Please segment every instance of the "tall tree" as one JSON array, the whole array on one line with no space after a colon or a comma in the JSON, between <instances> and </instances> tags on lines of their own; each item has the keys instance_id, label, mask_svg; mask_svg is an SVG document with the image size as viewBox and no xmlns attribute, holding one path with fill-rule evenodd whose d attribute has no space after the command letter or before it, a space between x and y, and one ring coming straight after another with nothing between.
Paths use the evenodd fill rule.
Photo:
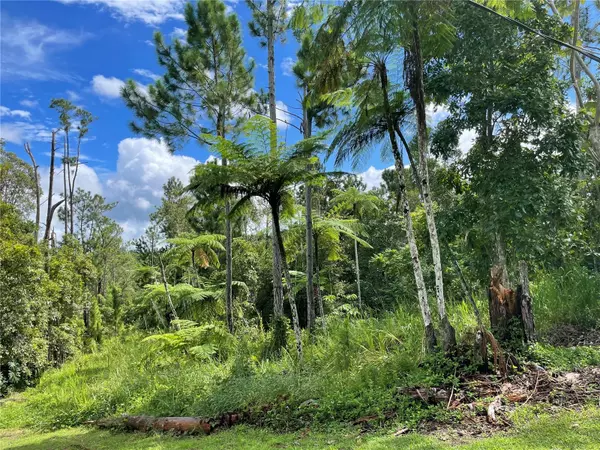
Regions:
<instances>
[{"instance_id":1,"label":"tall tree","mask_svg":"<svg viewBox=\"0 0 600 450\"><path fill-rule=\"evenodd\" d=\"M357 188L353 187L344 191L337 191L331 203L333 209L340 212L345 210L350 212L354 218L360 222L365 212L376 210L377 208L378 197L372 194L359 191ZM361 311L363 306L361 292L360 271L358 249L358 241L354 238L355 267L357 282L358 306Z\"/></svg>"},{"instance_id":2,"label":"tall tree","mask_svg":"<svg viewBox=\"0 0 600 450\"><path fill-rule=\"evenodd\" d=\"M166 74L149 87L147 95L139 90L131 79L121 92L126 103L140 120L141 124L132 123L132 129L147 136L165 138L173 151L180 144L190 138L204 144L203 134L209 132L221 138L235 134L240 119L255 100L252 90L254 62L246 62L246 54L242 44L241 28L236 14L227 14L225 4L219 0L200 0L196 7L186 4L185 18L188 29L186 44L177 40L170 46L166 45L162 34L157 31L154 36L155 45L160 64L166 69ZM230 220L226 219L225 227L226 245L226 299L228 328L233 333L232 262L232 233ZM205 128L203 117L207 117L211 123L211 129ZM229 203L225 203L226 217L229 217ZM227 159L222 159L222 164L227 165Z\"/></svg>"},{"instance_id":3,"label":"tall tree","mask_svg":"<svg viewBox=\"0 0 600 450\"><path fill-rule=\"evenodd\" d=\"M347 47L347 54L352 55L361 69L356 71L360 75L352 89L332 93L329 97L333 100L357 105L354 115L340 130L331 145L330 152L337 152L336 163L341 164L348 158L352 158L355 165L359 163L365 152L371 150L374 144L388 139L395 165L401 207L405 221L406 233L412 260L420 307L425 327L427 350L433 350L436 345L436 338L427 297L427 293L409 206L404 175L404 163L396 132L399 123L405 122L411 111L405 93L395 84L390 83L387 64L397 48L397 24L387 22L388 17L380 12L377 6L380 2L349 1L334 11L320 32L322 45L343 46Z\"/></svg>"},{"instance_id":4,"label":"tall tree","mask_svg":"<svg viewBox=\"0 0 600 450\"><path fill-rule=\"evenodd\" d=\"M444 351L452 351L456 346L456 340L455 331L447 317L445 304L443 274L439 241L433 206L433 201L429 184L429 174L428 167L429 151L424 80L424 53L420 23L425 23L427 27L432 28L432 18L435 25L442 26L446 25L440 18L445 5L441 2L437 2L432 6L410 1L407 15L410 40L405 46L404 75L415 108L417 125L417 138L419 154L419 166L417 171L414 161L410 161L417 175L415 182L419 184L427 222L434 266L437 306L442 329ZM407 146L406 151L409 156L411 152ZM439 39L444 39L443 34Z\"/></svg>"},{"instance_id":5,"label":"tall tree","mask_svg":"<svg viewBox=\"0 0 600 450\"><path fill-rule=\"evenodd\" d=\"M287 262L281 227L281 215L289 213L293 202L292 187L296 184L321 175L306 173L306 165L314 161L313 153L321 144L320 139L316 138L301 141L290 149L279 145L274 153L271 147L271 136L276 125L265 118L258 116L251 119L246 126L246 142L242 144L235 144L230 141L220 139L215 142L214 150L223 157L231 160L231 166L199 165L190 185L200 203L209 203L224 195L237 199L230 213L234 215L246 204L254 198L262 199L269 204L277 250L273 254L273 265L280 265L279 270L272 273L283 274L285 281L283 285L284 294L290 306L298 356L302 359L302 339L297 309L292 289L292 282Z\"/></svg>"},{"instance_id":6,"label":"tall tree","mask_svg":"<svg viewBox=\"0 0 600 450\"><path fill-rule=\"evenodd\" d=\"M268 102L269 118L276 125L270 128L270 149L273 154L277 154L277 117L275 71L275 43L278 39L282 38L287 27L286 12L287 1L283 0L266 0L264 5L262 1L252 0L247 0L247 4L251 10L253 19L249 24L251 35L259 38L261 46L267 47L268 92ZM284 289L282 283L282 274L280 270L282 261L273 265L273 274L274 318L283 317ZM279 255L279 247L275 233L272 233L274 259L281 259L283 255Z\"/></svg>"},{"instance_id":7,"label":"tall tree","mask_svg":"<svg viewBox=\"0 0 600 450\"><path fill-rule=\"evenodd\" d=\"M38 170L39 166L37 164L34 156L31 150L29 143L25 143L24 146L26 152L31 160L35 185L35 196L36 200L35 207L36 205L35 214L35 230L34 235L35 241L37 244L39 237L40 215L40 200L41 192L39 175Z\"/></svg>"}]
</instances>

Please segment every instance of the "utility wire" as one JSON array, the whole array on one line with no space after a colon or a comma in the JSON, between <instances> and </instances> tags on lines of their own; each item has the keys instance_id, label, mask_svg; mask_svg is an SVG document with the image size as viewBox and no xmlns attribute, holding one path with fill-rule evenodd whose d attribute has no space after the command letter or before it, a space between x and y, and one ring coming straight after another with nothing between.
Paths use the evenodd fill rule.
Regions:
<instances>
[{"instance_id":1,"label":"utility wire","mask_svg":"<svg viewBox=\"0 0 600 450\"><path fill-rule=\"evenodd\" d=\"M533 33L562 47L565 47L577 52L586 57L599 63L600 63L600 57L593 53L582 48L562 41L551 36L545 34L517 20L499 13L493 9L488 7L473 0L466 0L466 3L501 18L506 21L513 24L526 31Z\"/></svg>"}]
</instances>

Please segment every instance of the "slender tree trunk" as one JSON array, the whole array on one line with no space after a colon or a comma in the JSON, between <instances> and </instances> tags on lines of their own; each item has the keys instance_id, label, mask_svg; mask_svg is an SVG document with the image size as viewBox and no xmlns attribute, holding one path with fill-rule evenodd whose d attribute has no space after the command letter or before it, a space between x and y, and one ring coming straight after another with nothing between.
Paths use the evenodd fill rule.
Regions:
<instances>
[{"instance_id":1,"label":"slender tree trunk","mask_svg":"<svg viewBox=\"0 0 600 450\"><path fill-rule=\"evenodd\" d=\"M321 294L320 285L320 270L318 246L318 237L316 234L314 237L315 263L315 294L316 294L319 311L319 315L322 320L322 325L323 331L326 331L326 320L324 310L323 299Z\"/></svg>"},{"instance_id":2,"label":"slender tree trunk","mask_svg":"<svg viewBox=\"0 0 600 450\"><path fill-rule=\"evenodd\" d=\"M355 266L357 282L358 307L362 312L362 299L361 293L360 270L359 265L358 248L358 244L356 238L354 241L355 262Z\"/></svg>"},{"instance_id":3,"label":"slender tree trunk","mask_svg":"<svg viewBox=\"0 0 600 450\"><path fill-rule=\"evenodd\" d=\"M576 96L576 112L578 114L584 103L583 98L579 84L579 76L578 71L576 68L576 51L572 50L570 58L570 73L572 80L572 82ZM580 7L579 0L575 0L575 7L571 17L571 23L573 27L573 34L572 45L577 46L579 30L579 15Z\"/></svg>"},{"instance_id":4,"label":"slender tree trunk","mask_svg":"<svg viewBox=\"0 0 600 450\"><path fill-rule=\"evenodd\" d=\"M281 258L275 230L275 224L273 224L272 238L273 256L273 297L274 295L273 314L275 320L284 315L283 314L283 304L284 292L281 267L282 267Z\"/></svg>"},{"instance_id":5,"label":"slender tree trunk","mask_svg":"<svg viewBox=\"0 0 600 450\"><path fill-rule=\"evenodd\" d=\"M409 246L421 312L425 328L425 346L428 351L434 351L436 344L436 338L427 297L427 293L424 280L411 217L409 204L407 199L403 160L397 142L389 103L388 92L388 88L387 69L383 65L379 71L383 97L384 107L384 113L386 117L389 137L395 162L395 166L399 184L400 199L405 222L407 238Z\"/></svg>"},{"instance_id":6,"label":"slender tree trunk","mask_svg":"<svg viewBox=\"0 0 600 450\"><path fill-rule=\"evenodd\" d=\"M171 298L167 280L166 277L164 266L160 254L159 255L159 260L161 272L161 276L163 284L169 305L172 312L175 320L178 320L179 318ZM179 325L175 328L179 329Z\"/></svg>"},{"instance_id":7,"label":"slender tree trunk","mask_svg":"<svg viewBox=\"0 0 600 450\"><path fill-rule=\"evenodd\" d=\"M46 224L44 235L44 240L49 242L51 235L51 225L52 221L53 207L52 203L53 199L54 172L55 168L55 160L56 146L55 148L56 140L56 133L53 129L51 137L51 148L50 161L49 178L49 182L47 204L47 209Z\"/></svg>"},{"instance_id":8,"label":"slender tree trunk","mask_svg":"<svg viewBox=\"0 0 600 450\"><path fill-rule=\"evenodd\" d=\"M70 141L69 134L68 130L65 131L66 139L66 164L65 168L67 175L67 186L68 192L65 193L66 198L65 207L65 211L68 207L68 214L65 216L68 217L69 225L69 232L72 236L74 226L73 221L73 217L72 213L73 209L72 200L73 193L72 192L71 175L70 166L71 168L70 151Z\"/></svg>"},{"instance_id":9,"label":"slender tree trunk","mask_svg":"<svg viewBox=\"0 0 600 450\"><path fill-rule=\"evenodd\" d=\"M275 0L267 0L266 3L267 25L267 40L268 62L268 68L269 110L270 118L275 124L277 123L276 108L275 79L275 54L274 50L275 38L274 26L275 16L274 10Z\"/></svg>"},{"instance_id":10,"label":"slender tree trunk","mask_svg":"<svg viewBox=\"0 0 600 450\"><path fill-rule=\"evenodd\" d=\"M229 218L230 208L230 204L228 199L225 204L225 212L227 217L225 225L226 247L226 311L228 328L231 334L234 332L233 296L232 293L232 231L231 222ZM222 164L226 165L226 161L224 159Z\"/></svg>"},{"instance_id":11,"label":"slender tree trunk","mask_svg":"<svg viewBox=\"0 0 600 450\"><path fill-rule=\"evenodd\" d=\"M305 183L305 211L306 233L306 271L307 279L306 288L307 300L306 304L307 312L307 327L310 331L313 328L315 319L314 296L314 283L313 279L314 265L314 256L313 252L314 248L312 240L313 236L312 207L312 188L310 183ZM304 138L310 138L311 134L311 124L312 120L308 113L306 104L303 105L304 127ZM307 167L307 171L311 171L312 167ZM306 99L306 86L304 89Z\"/></svg>"},{"instance_id":12,"label":"slender tree trunk","mask_svg":"<svg viewBox=\"0 0 600 450\"><path fill-rule=\"evenodd\" d=\"M39 238L40 216L40 181L38 171L38 167L30 147L29 143L25 143L24 147L31 160L34 174L36 190L35 194L36 200L36 214L34 236L36 244Z\"/></svg>"},{"instance_id":13,"label":"slender tree trunk","mask_svg":"<svg viewBox=\"0 0 600 450\"><path fill-rule=\"evenodd\" d=\"M303 356L302 339L298 313L292 289L292 281L287 264L285 251L280 226L279 213L278 209L280 205L271 205L274 232L273 233L276 238L276 242L278 246L279 261L276 262L280 265L280 272L283 272L285 279L285 295L290 306L292 317L292 324L294 332L298 357L301 362Z\"/></svg>"},{"instance_id":14,"label":"slender tree trunk","mask_svg":"<svg viewBox=\"0 0 600 450\"><path fill-rule=\"evenodd\" d=\"M415 19L413 23L413 54L415 66L413 84L411 93L415 106L417 119L420 177L422 188L422 195L430 239L435 277L437 306L443 332L443 347L446 352L454 350L456 346L455 330L450 323L446 313L443 280L443 273L440 249L429 183L429 178L427 162L428 158L428 143L424 87L423 78L423 63L418 25Z\"/></svg>"},{"instance_id":15,"label":"slender tree trunk","mask_svg":"<svg viewBox=\"0 0 600 450\"><path fill-rule=\"evenodd\" d=\"M75 168L71 182L69 196L70 206L71 234L74 234L74 224L73 226L74 218L74 208L73 197L75 189L75 185L78 172L79 163L80 155L81 135L78 140L77 149L77 155L75 161Z\"/></svg>"},{"instance_id":16,"label":"slender tree trunk","mask_svg":"<svg viewBox=\"0 0 600 450\"><path fill-rule=\"evenodd\" d=\"M68 157L67 156L67 146L66 139L64 143L63 156L63 186L64 208L64 233L66 238L68 231L68 226L69 222L68 218L69 214L68 202L67 175L68 170L67 161Z\"/></svg>"}]
</instances>

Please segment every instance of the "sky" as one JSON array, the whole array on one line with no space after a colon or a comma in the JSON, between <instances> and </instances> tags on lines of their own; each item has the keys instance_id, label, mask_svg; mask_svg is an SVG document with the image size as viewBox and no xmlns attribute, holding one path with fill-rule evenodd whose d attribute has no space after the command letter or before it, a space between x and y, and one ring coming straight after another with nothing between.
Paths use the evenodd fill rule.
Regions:
<instances>
[{"instance_id":1,"label":"sky","mask_svg":"<svg viewBox=\"0 0 600 450\"><path fill-rule=\"evenodd\" d=\"M147 85L164 73L157 62L152 36L155 30L160 30L167 40L184 37L186 28L182 13L185 2L181 0L99 0L11 1L3 0L0 4L0 135L7 143L6 148L28 161L22 145L28 141L41 171L42 188L47 187L51 129L57 129L58 119L55 111L48 108L52 98L66 98L96 116L86 140L82 145L82 160L76 186L103 196L110 202L119 202L110 215L124 228L124 238L128 240L141 235L148 224L148 216L160 202L163 184L174 175L186 184L195 165L206 161L210 155L209 149L190 143L172 155L163 143L135 135L128 127L133 115L120 98L120 89L126 79L132 79L141 85ZM291 34L284 42L276 44L276 95L281 117L299 126L299 121L289 112L299 114L299 93L291 70L298 46ZM267 88L266 49L260 47L258 40L249 35L247 24L251 15L243 0L226 0L227 10L238 15L243 27L243 41L248 57L256 60L255 89ZM358 171L369 188L381 184L381 174L392 162L381 160L376 150ZM290 144L301 138L295 128L281 123L279 127L280 136ZM435 123L448 113L443 109L430 106L430 116ZM58 160L56 173L62 171ZM467 142L471 137L466 135L462 138ZM45 203L42 208L42 217L46 208Z\"/></svg>"}]
</instances>

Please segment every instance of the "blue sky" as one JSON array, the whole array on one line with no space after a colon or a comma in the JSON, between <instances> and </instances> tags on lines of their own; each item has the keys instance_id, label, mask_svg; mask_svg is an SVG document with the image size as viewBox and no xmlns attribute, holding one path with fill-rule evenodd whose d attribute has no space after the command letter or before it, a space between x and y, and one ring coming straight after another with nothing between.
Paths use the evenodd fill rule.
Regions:
<instances>
[{"instance_id":1,"label":"blue sky","mask_svg":"<svg viewBox=\"0 0 600 450\"><path fill-rule=\"evenodd\" d=\"M99 119L92 124L88 139L82 147L84 165L80 169L78 186L119 202L112 215L124 227L126 239L140 235L147 224L148 215L160 201L162 185L170 176L176 176L186 183L189 171L198 163L206 161L210 153L193 142L172 156L163 145L134 135L127 125L133 116L119 97L119 90L124 80L131 78L143 85L151 83L153 76L162 74L151 43L153 32L158 29L169 39L181 36L186 27L181 15L185 3L181 0L61 0L57 1L1 1L0 136L7 141L7 149L24 158L23 143L28 140L41 168L43 187L47 185L50 129L57 127L57 115L48 106L52 98L67 98L91 112ZM298 90L290 70L298 46L291 34L284 43L276 45L276 65L277 99L283 109L298 113ZM256 61L255 81L257 89L267 88L266 51L248 32L247 23L251 15L244 1L227 0L228 8L239 16L244 30L244 45L249 56ZM380 161L377 151L361 170L369 186L379 183L382 169L389 166L389 162ZM279 134L290 143L300 138L295 128L281 125ZM299 124L291 115L286 119Z\"/></svg>"}]
</instances>

